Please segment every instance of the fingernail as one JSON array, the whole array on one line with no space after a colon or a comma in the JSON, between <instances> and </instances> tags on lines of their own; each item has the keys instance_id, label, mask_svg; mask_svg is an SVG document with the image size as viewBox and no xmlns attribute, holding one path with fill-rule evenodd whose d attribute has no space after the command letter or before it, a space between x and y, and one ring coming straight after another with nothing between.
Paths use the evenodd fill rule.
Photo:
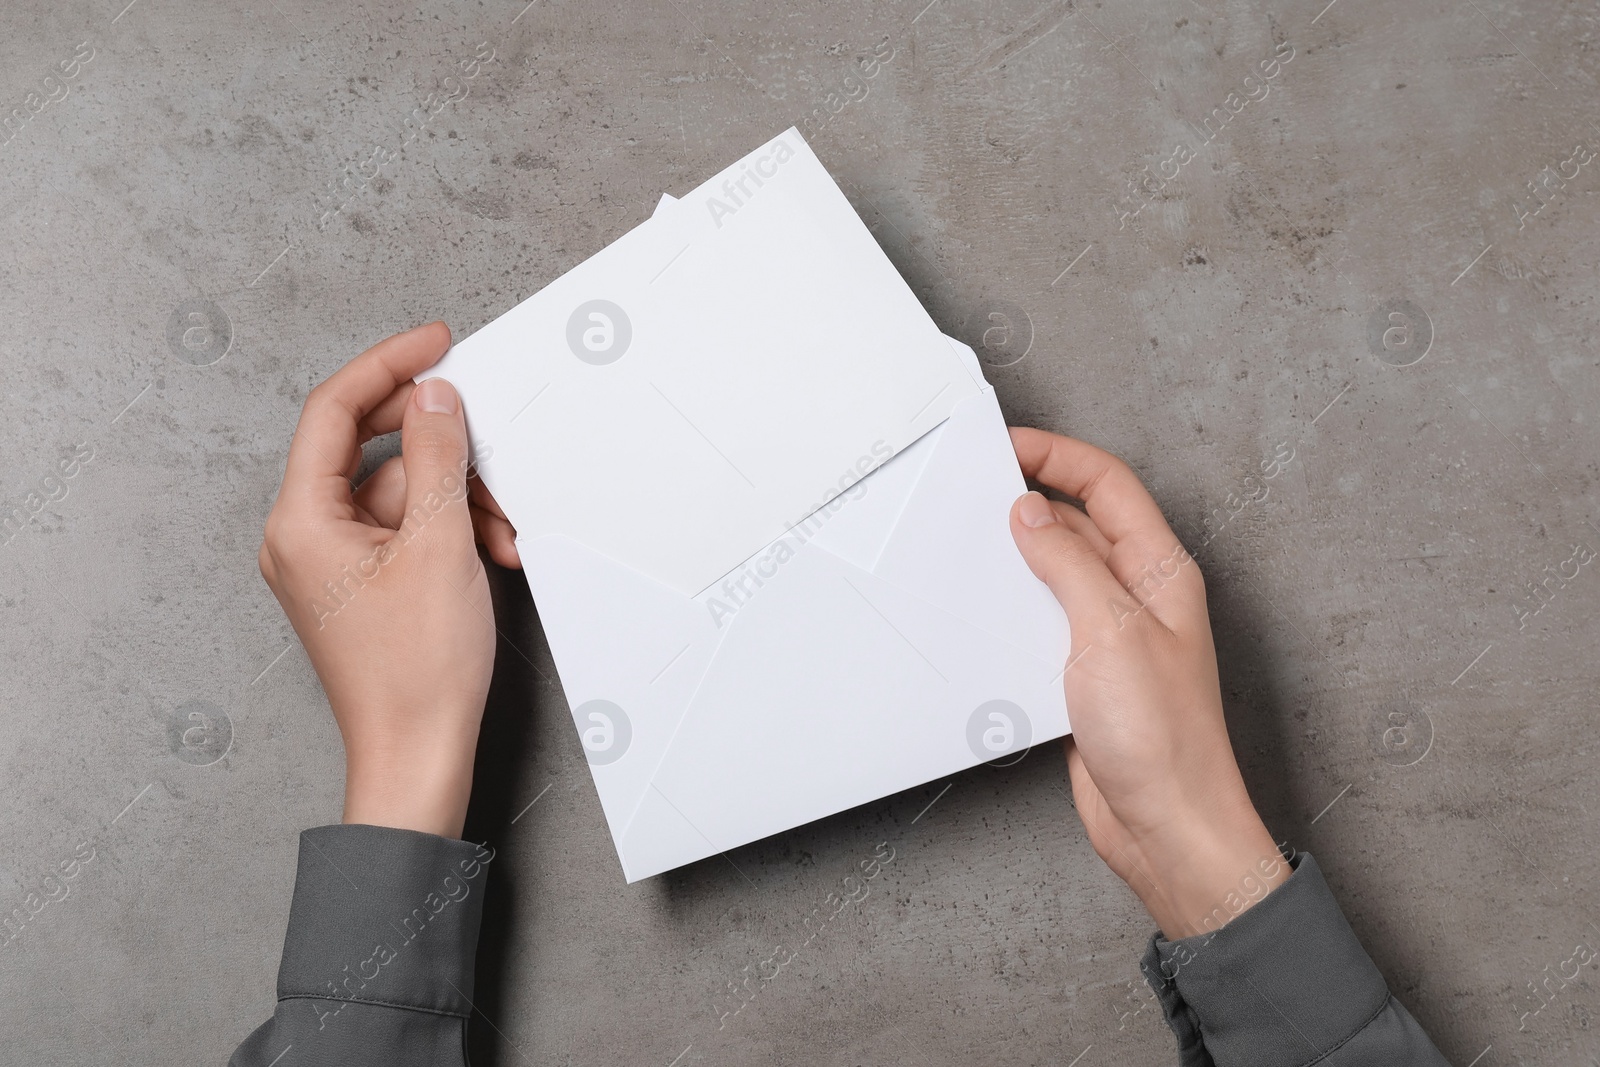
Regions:
<instances>
[{"instance_id":1,"label":"fingernail","mask_svg":"<svg viewBox=\"0 0 1600 1067\"><path fill-rule=\"evenodd\" d=\"M1037 492L1029 492L1021 498L1018 506L1019 516L1023 524L1031 528L1038 528L1057 522L1057 517L1049 501Z\"/></svg>"},{"instance_id":2,"label":"fingernail","mask_svg":"<svg viewBox=\"0 0 1600 1067\"><path fill-rule=\"evenodd\" d=\"M415 393L416 403L420 410L429 413L454 414L458 409L457 393L449 382L440 378L429 378L419 384Z\"/></svg>"}]
</instances>

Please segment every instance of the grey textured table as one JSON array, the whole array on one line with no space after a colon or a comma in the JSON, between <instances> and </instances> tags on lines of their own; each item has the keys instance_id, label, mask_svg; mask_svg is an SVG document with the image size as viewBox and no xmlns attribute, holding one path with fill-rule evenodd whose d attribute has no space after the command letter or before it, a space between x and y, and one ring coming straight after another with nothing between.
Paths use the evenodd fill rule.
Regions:
<instances>
[{"instance_id":1,"label":"grey textured table","mask_svg":"<svg viewBox=\"0 0 1600 1067\"><path fill-rule=\"evenodd\" d=\"M1231 727L1252 789L1277 837L1316 854L1396 991L1462 1067L1593 1062L1599 964L1571 969L1575 946L1600 944L1596 895L1597 362L1600 16L1575 1L1185 0L1097 5L1022 0L773 5L667 0L613 8L556 0L358 5L27 0L0 11L5 433L0 592L5 663L0 888L15 920L0 946L0 1062L22 1064L217 1063L268 1012L299 828L338 819L342 758L314 674L256 571L255 552L299 406L313 383L380 336L436 316L466 334L645 218L660 191L680 193L791 123L801 128L941 326L980 347L1010 419L1084 436L1121 453L1143 474L1208 575ZM985 767L651 881L625 887L526 586L495 575L502 641L472 828L498 845L479 993L479 1063L1165 1064L1171 1044L1134 966L1150 922L1084 843L1053 745L1004 770ZM881 842L894 852L864 898L829 921L807 920ZM754 998L736 989L810 930L818 931Z\"/></svg>"}]
</instances>

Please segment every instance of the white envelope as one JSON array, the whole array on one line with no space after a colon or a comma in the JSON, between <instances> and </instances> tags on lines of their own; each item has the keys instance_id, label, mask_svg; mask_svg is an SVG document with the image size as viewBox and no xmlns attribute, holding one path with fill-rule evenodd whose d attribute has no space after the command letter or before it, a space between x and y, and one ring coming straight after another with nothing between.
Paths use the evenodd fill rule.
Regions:
<instances>
[{"instance_id":1,"label":"white envelope","mask_svg":"<svg viewBox=\"0 0 1600 1067\"><path fill-rule=\"evenodd\" d=\"M519 548L627 881L635 881L997 758L1070 732L1061 681L1070 640L1064 612L1022 561L1009 533L1008 510L1025 489L992 388L957 403L947 421L698 595L687 595L562 534L519 538ZM969 348L944 340L980 381L981 372Z\"/></svg>"},{"instance_id":2,"label":"white envelope","mask_svg":"<svg viewBox=\"0 0 1600 1067\"><path fill-rule=\"evenodd\" d=\"M790 129L635 229L466 339L424 375L450 378L463 398L483 478L523 537L563 535L687 595L698 593L865 473L913 443L982 387L945 340L797 131Z\"/></svg>"}]
</instances>

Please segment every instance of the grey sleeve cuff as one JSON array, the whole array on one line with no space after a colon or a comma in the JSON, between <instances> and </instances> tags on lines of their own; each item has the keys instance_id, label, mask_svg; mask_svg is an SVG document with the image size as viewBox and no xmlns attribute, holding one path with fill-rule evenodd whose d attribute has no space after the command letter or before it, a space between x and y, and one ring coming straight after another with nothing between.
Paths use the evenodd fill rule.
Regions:
<instances>
[{"instance_id":1,"label":"grey sleeve cuff","mask_svg":"<svg viewBox=\"0 0 1600 1067\"><path fill-rule=\"evenodd\" d=\"M476 948L486 874L494 852L471 843L408 830L362 825L333 825L306 830L301 835L297 876L277 985L278 999L309 998L326 1001L352 1001L465 1018L470 1013ZM315 1005L318 1015L343 1009L339 1003Z\"/></svg>"},{"instance_id":2,"label":"grey sleeve cuff","mask_svg":"<svg viewBox=\"0 0 1600 1067\"><path fill-rule=\"evenodd\" d=\"M1344 918L1314 859L1304 852L1290 862L1295 873L1260 902L1215 932L1170 943L1156 934L1140 965L1179 1041L1180 1067L1231 1067L1244 1064L1302 1067L1323 1062L1340 1048L1339 1064L1432 1065L1446 1063L1420 1028L1391 996L1384 980Z\"/></svg>"}]
</instances>

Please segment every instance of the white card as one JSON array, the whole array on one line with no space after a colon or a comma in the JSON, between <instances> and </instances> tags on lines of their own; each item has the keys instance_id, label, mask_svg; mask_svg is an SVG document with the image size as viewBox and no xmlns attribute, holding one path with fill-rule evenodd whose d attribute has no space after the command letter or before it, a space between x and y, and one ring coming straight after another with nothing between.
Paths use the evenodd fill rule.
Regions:
<instances>
[{"instance_id":1,"label":"white card","mask_svg":"<svg viewBox=\"0 0 1600 1067\"><path fill-rule=\"evenodd\" d=\"M696 594L944 420L978 386L797 132L790 129L641 225L456 346L426 375L450 378L463 397L484 480L524 539L564 536L681 593Z\"/></svg>"}]
</instances>

